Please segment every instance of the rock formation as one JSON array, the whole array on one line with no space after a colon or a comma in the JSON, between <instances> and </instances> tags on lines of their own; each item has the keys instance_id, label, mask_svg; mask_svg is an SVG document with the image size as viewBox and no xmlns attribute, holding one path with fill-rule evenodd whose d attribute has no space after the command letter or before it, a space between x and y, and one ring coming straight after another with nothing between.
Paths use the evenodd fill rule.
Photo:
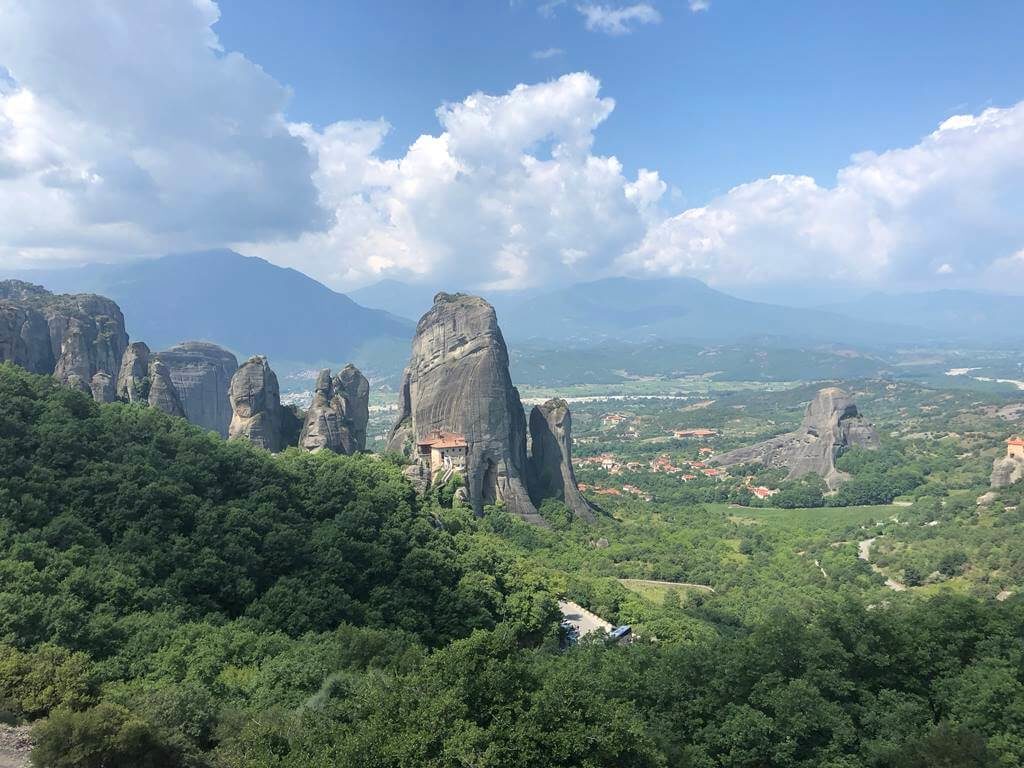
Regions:
<instances>
[{"instance_id":1,"label":"rock formation","mask_svg":"<svg viewBox=\"0 0 1024 768\"><path fill-rule=\"evenodd\" d=\"M411 359L404 373L399 402L399 417L389 436L388 449L413 455L418 444L434 434L446 433L464 438L466 444L465 475L469 503L478 515L485 505L500 501L512 512L531 522L543 524L529 492L529 467L526 446L526 420L521 401L509 374L507 349L492 306L481 298L462 294L438 293L431 308L419 321L413 342ZM558 469L560 487L552 482L551 492L557 487L559 497L574 501L572 492L566 495L563 471ZM560 444L553 447L543 438L544 450L562 453ZM552 467L556 456L543 459L543 466ZM556 443L570 434L552 435ZM541 499L546 495L540 488L533 498Z\"/></svg>"},{"instance_id":2,"label":"rock formation","mask_svg":"<svg viewBox=\"0 0 1024 768\"><path fill-rule=\"evenodd\" d=\"M313 400L306 414L299 441L299 446L312 452L324 449L343 454L352 454L365 450L368 409L369 385L367 380L356 367L349 364L332 380L330 369L320 371L315 387Z\"/></svg>"},{"instance_id":3,"label":"rock formation","mask_svg":"<svg viewBox=\"0 0 1024 768\"><path fill-rule=\"evenodd\" d=\"M529 418L530 442L530 468L529 487L534 504L538 506L544 498L554 498L564 502L575 516L590 521L594 521L594 511L577 487L571 457L572 440L571 435L571 415L567 402L559 397L533 407Z\"/></svg>"},{"instance_id":4,"label":"rock formation","mask_svg":"<svg viewBox=\"0 0 1024 768\"><path fill-rule=\"evenodd\" d=\"M229 390L229 398L233 413L228 432L228 439L245 439L257 446L272 452L278 452L285 447L285 434L288 430L286 409L281 406L278 379L264 356L254 356L240 366L231 379Z\"/></svg>"},{"instance_id":5,"label":"rock formation","mask_svg":"<svg viewBox=\"0 0 1024 768\"><path fill-rule=\"evenodd\" d=\"M103 403L110 403L114 402L116 398L115 391L115 380L110 374L101 371L94 374L90 383L90 390L93 398L96 402Z\"/></svg>"},{"instance_id":6,"label":"rock formation","mask_svg":"<svg viewBox=\"0 0 1024 768\"><path fill-rule=\"evenodd\" d=\"M149 386L150 349L144 342L136 342L128 345L123 355L115 387L115 393L117 398L129 403L148 402Z\"/></svg>"},{"instance_id":7,"label":"rock formation","mask_svg":"<svg viewBox=\"0 0 1024 768\"><path fill-rule=\"evenodd\" d=\"M153 407L173 416L185 418L185 412L177 391L171 379L169 369L162 361L154 359L150 362L147 377L149 382L148 397L148 404Z\"/></svg>"},{"instance_id":8,"label":"rock formation","mask_svg":"<svg viewBox=\"0 0 1024 768\"><path fill-rule=\"evenodd\" d=\"M187 419L192 423L217 432L223 437L227 437L232 415L232 409L228 394L232 377L238 369L237 359L232 353L215 344L189 340L154 355L169 368L171 379L178 393Z\"/></svg>"},{"instance_id":9,"label":"rock formation","mask_svg":"<svg viewBox=\"0 0 1024 768\"><path fill-rule=\"evenodd\" d=\"M996 488L1000 488L1008 486L1024 478L1024 460L1015 456L1001 456L996 459L994 463L991 475L991 487Z\"/></svg>"},{"instance_id":10,"label":"rock formation","mask_svg":"<svg viewBox=\"0 0 1024 768\"><path fill-rule=\"evenodd\" d=\"M38 286L19 281L0 281L0 361L10 361L36 373L54 375L61 383L89 392L93 391L93 380L97 373L104 373L112 379L117 376L128 339L121 311L113 301L96 295L55 295ZM105 380L101 378L95 391L102 398L108 395Z\"/></svg>"},{"instance_id":11,"label":"rock formation","mask_svg":"<svg viewBox=\"0 0 1024 768\"><path fill-rule=\"evenodd\" d=\"M760 463L768 467L788 467L790 479L812 474L821 475L829 489L836 489L848 476L835 468L835 460L846 450L853 447L876 449L879 445L879 439L873 426L860 415L851 397L840 388L831 387L820 390L807 408L800 429L748 447L740 448L711 458L712 462L724 467L748 463Z\"/></svg>"}]
</instances>

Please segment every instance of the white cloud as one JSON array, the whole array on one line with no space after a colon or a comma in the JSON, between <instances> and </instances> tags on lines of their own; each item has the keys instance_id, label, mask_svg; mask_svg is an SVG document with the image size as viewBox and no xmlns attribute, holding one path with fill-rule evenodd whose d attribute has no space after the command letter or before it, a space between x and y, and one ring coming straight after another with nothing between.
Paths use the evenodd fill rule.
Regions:
<instances>
[{"instance_id":1,"label":"white cloud","mask_svg":"<svg viewBox=\"0 0 1024 768\"><path fill-rule=\"evenodd\" d=\"M577 72L546 83L519 86L500 96L477 93L437 111L443 132L419 137L399 160L382 160L377 151L388 127L380 123L337 123L320 132L306 125L294 128L318 158L320 167L315 177L324 204L336 212L336 224L328 233L304 235L296 244L245 244L244 250L305 269L340 286L388 276L425 276L471 286L499 288L563 281L603 270L621 253L642 239L649 211L666 189L656 172L643 170L630 182L617 158L592 155L593 132L612 112L614 101L600 96L596 78Z\"/></svg>"},{"instance_id":2,"label":"white cloud","mask_svg":"<svg viewBox=\"0 0 1024 768\"><path fill-rule=\"evenodd\" d=\"M690 274L721 284L824 279L907 286L926 284L932 274L955 275L962 281L979 283L995 260L1020 250L1024 242L1024 109L1024 102L1005 109L988 109L978 115L958 115L947 120L915 146L880 153L859 153L838 173L834 186L824 187L808 176L778 175L740 185L702 207L687 210L650 229L643 243L619 260L618 269L653 274Z\"/></svg>"},{"instance_id":3,"label":"white cloud","mask_svg":"<svg viewBox=\"0 0 1024 768\"><path fill-rule=\"evenodd\" d=\"M710 9L710 0L689 0L689 9L694 13L706 11Z\"/></svg>"},{"instance_id":4,"label":"white cloud","mask_svg":"<svg viewBox=\"0 0 1024 768\"><path fill-rule=\"evenodd\" d=\"M660 13L651 5L647 3L640 3L632 5L619 7L594 4L584 4L575 6L584 17L587 30L603 32L612 35L622 35L631 32L633 24L658 24L661 20Z\"/></svg>"},{"instance_id":5,"label":"white cloud","mask_svg":"<svg viewBox=\"0 0 1024 768\"><path fill-rule=\"evenodd\" d=\"M328 224L311 179L314 164L302 141L289 133L283 113L289 92L241 54L222 52L212 28L218 17L217 7L207 0L188 3L159 0L144 3L91 1L26 3L0 0L0 73L0 145L0 264L29 264L42 260L102 258L212 245L244 236L273 239Z\"/></svg>"},{"instance_id":6,"label":"white cloud","mask_svg":"<svg viewBox=\"0 0 1024 768\"><path fill-rule=\"evenodd\" d=\"M122 258L231 244L342 288L384 277L422 277L436 283L505 287L565 282L609 274L692 275L723 285L807 279L909 287L936 283L1012 288L1024 277L1024 104L949 118L915 146L854 156L829 186L809 177L780 174L742 184L704 205L666 217L665 206L680 205L681 193L648 168L628 177L617 158L594 153L594 135L615 107L593 76L580 72L496 94L477 93L437 109L438 131L418 137L397 159L383 156L380 148L390 127L383 121L342 121L322 129L286 121L287 90L241 54L222 51L213 30L218 10L210 1L0 2L0 267ZM608 17L609 31L640 21L635 16Z\"/></svg>"},{"instance_id":7,"label":"white cloud","mask_svg":"<svg viewBox=\"0 0 1024 768\"><path fill-rule=\"evenodd\" d=\"M560 56L564 53L563 49L552 47L544 49L532 51L531 56L533 59L542 60L548 59Z\"/></svg>"}]
</instances>

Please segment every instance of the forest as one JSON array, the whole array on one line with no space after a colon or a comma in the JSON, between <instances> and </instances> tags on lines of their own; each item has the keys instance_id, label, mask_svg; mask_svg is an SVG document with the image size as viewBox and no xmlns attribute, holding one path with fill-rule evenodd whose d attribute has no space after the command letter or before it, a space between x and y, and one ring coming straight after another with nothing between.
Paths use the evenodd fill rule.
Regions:
<instances>
[{"instance_id":1,"label":"forest","mask_svg":"<svg viewBox=\"0 0 1024 768\"><path fill-rule=\"evenodd\" d=\"M593 528L574 521L544 529L524 525L497 506L478 519L455 501L449 487L418 499L393 458L286 452L276 456L214 436L153 409L123 404L100 405L47 379L3 364L0 377L0 720L34 724L34 763L41 768L415 766L691 766L695 768L1013 766L1024 763L1024 607L1015 597L1002 602L971 593L895 594L854 553L858 536L889 524L871 506L822 509L819 517L779 509L733 511L707 502L610 506ZM638 638L632 645L610 645L600 636L561 648L557 599L574 598L612 620L636 623ZM691 581L714 591L671 590L659 601L630 590L620 579ZM933 512L924 499L910 511L924 518ZM963 546L985 548L982 535ZM942 520L960 525L954 508Z\"/></svg>"}]
</instances>

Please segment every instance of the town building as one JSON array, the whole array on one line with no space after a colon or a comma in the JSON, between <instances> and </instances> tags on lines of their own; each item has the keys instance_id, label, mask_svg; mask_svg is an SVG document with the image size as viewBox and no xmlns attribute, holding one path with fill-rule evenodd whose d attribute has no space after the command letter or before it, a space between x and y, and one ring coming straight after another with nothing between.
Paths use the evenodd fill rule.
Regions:
<instances>
[{"instance_id":1,"label":"town building","mask_svg":"<svg viewBox=\"0 0 1024 768\"><path fill-rule=\"evenodd\" d=\"M1007 440L1007 457L1024 460L1024 439L1018 438L1014 438Z\"/></svg>"},{"instance_id":2,"label":"town building","mask_svg":"<svg viewBox=\"0 0 1024 768\"><path fill-rule=\"evenodd\" d=\"M431 473L450 470L465 470L467 461L468 445L464 436L460 434L441 431L435 431L417 443L417 452L422 461L429 464Z\"/></svg>"}]
</instances>

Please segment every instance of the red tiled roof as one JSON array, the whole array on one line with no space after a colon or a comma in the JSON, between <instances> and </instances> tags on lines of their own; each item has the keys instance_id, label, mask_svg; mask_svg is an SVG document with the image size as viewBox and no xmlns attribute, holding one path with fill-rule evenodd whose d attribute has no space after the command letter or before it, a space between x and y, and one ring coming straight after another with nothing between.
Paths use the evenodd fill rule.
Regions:
<instances>
[{"instance_id":1,"label":"red tiled roof","mask_svg":"<svg viewBox=\"0 0 1024 768\"><path fill-rule=\"evenodd\" d=\"M1007 440L1007 445L1020 446L1024 446L1024 439L1020 438L1014 438Z\"/></svg>"},{"instance_id":2,"label":"red tiled roof","mask_svg":"<svg viewBox=\"0 0 1024 768\"><path fill-rule=\"evenodd\" d=\"M439 448L464 447L467 445L464 435L456 433L441 431L437 431L418 441L417 445L423 447Z\"/></svg>"}]
</instances>

